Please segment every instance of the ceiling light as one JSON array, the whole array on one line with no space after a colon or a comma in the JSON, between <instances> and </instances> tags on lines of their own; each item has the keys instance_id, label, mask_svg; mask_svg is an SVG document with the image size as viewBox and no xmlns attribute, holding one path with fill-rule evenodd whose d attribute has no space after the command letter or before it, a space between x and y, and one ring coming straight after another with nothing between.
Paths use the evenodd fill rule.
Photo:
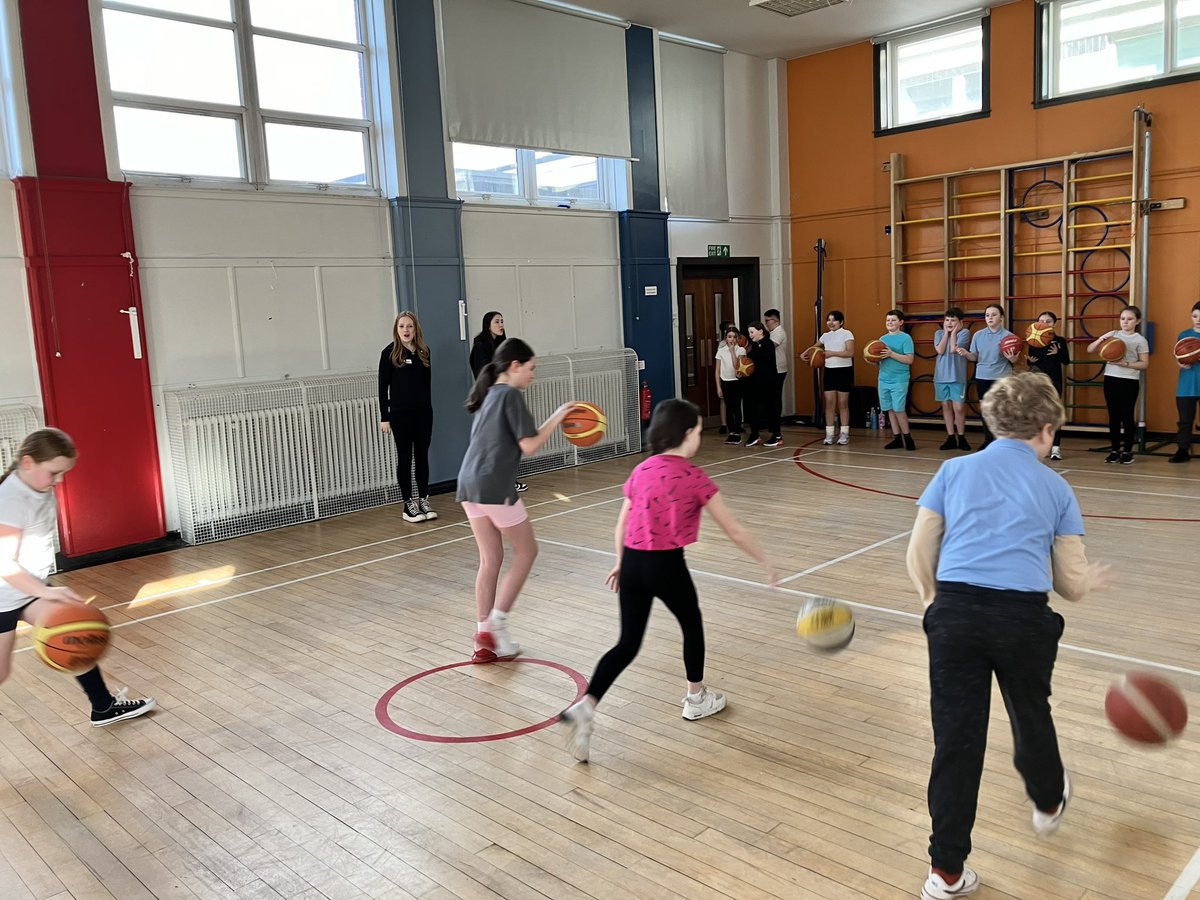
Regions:
<instances>
[{"instance_id":1,"label":"ceiling light","mask_svg":"<svg viewBox=\"0 0 1200 900\"><path fill-rule=\"evenodd\" d=\"M820 10L828 7L850 2L850 0L749 0L749 6L753 8L759 8L791 17Z\"/></svg>"}]
</instances>

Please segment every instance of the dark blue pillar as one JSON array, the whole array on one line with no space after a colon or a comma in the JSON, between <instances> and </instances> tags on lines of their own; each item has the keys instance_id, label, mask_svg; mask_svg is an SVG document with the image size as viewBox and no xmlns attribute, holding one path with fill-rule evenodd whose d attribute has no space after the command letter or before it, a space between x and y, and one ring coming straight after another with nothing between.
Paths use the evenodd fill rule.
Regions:
<instances>
[{"instance_id":1,"label":"dark blue pillar","mask_svg":"<svg viewBox=\"0 0 1200 900\"><path fill-rule=\"evenodd\" d=\"M463 340L459 301L466 298L460 201L448 195L434 0L393 0L401 88L402 165L407 179L408 195L389 199L393 236L398 309L412 309L418 316L432 357L434 428L430 457L431 483L454 481L468 442L470 419L462 405L471 383L468 361L470 334Z\"/></svg>"},{"instance_id":2,"label":"dark blue pillar","mask_svg":"<svg viewBox=\"0 0 1200 900\"><path fill-rule=\"evenodd\" d=\"M625 344L636 352L645 365L642 376L650 386L655 402L675 396L675 367L672 328L672 295L667 226L668 214L661 211L654 81L654 54L653 35L650 29L634 25L626 31L626 52L632 151L636 158L632 163L633 209L621 213L618 220L622 283L622 301Z\"/></svg>"}]
</instances>

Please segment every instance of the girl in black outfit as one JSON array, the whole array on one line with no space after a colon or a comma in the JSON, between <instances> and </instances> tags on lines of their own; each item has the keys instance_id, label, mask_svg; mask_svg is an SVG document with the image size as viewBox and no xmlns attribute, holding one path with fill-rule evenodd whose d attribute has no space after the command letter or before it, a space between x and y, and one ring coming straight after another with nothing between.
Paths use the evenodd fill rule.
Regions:
<instances>
[{"instance_id":1,"label":"girl in black outfit","mask_svg":"<svg viewBox=\"0 0 1200 900\"><path fill-rule=\"evenodd\" d=\"M745 351L754 364L754 372L745 380L743 400L750 423L750 433L744 446L753 447L760 443L759 431L766 430L770 436L765 446L772 447L779 446L780 411L777 400L778 394L775 345L768 337L764 324L756 320L747 326L749 341Z\"/></svg>"},{"instance_id":2,"label":"girl in black outfit","mask_svg":"<svg viewBox=\"0 0 1200 900\"><path fill-rule=\"evenodd\" d=\"M1044 347L1040 348L1030 345L1028 349L1030 369L1048 376L1056 388L1061 398L1064 392L1064 381L1063 366L1069 363L1069 345L1061 335L1055 333L1051 341ZM1055 433L1050 454L1051 460L1061 460L1061 427ZM1039 315L1037 324L1054 328L1057 322L1057 315L1049 310Z\"/></svg>"},{"instance_id":3,"label":"girl in black outfit","mask_svg":"<svg viewBox=\"0 0 1200 900\"><path fill-rule=\"evenodd\" d=\"M481 332L474 339L469 361L473 376L477 378L481 369L491 361L495 350L506 338L503 315L497 311L489 311L483 316Z\"/></svg>"},{"instance_id":4,"label":"girl in black outfit","mask_svg":"<svg viewBox=\"0 0 1200 900\"><path fill-rule=\"evenodd\" d=\"M403 495L403 517L405 521L416 522L437 519L437 514L429 503L429 474L428 453L432 435L433 415L431 400L430 353L415 313L405 310L396 317L393 330L394 341L382 350L379 367L380 430L393 436L397 451L397 476ZM414 497L412 491L412 475L414 460L418 494Z\"/></svg>"}]
</instances>

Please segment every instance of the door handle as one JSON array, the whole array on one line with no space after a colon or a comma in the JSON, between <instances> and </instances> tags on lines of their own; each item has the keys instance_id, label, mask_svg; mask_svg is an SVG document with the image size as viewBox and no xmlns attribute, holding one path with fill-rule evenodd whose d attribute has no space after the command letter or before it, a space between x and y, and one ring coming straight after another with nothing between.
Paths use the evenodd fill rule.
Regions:
<instances>
[{"instance_id":1,"label":"door handle","mask_svg":"<svg viewBox=\"0 0 1200 900\"><path fill-rule=\"evenodd\" d=\"M459 316L459 337L460 341L467 341L467 327L466 320L467 316L466 301L462 299L458 300Z\"/></svg>"},{"instance_id":2,"label":"door handle","mask_svg":"<svg viewBox=\"0 0 1200 900\"><path fill-rule=\"evenodd\" d=\"M127 315L129 318L133 356L134 359L142 359L143 357L139 326L138 309L134 306L130 306L132 307L120 309L119 313Z\"/></svg>"}]
</instances>

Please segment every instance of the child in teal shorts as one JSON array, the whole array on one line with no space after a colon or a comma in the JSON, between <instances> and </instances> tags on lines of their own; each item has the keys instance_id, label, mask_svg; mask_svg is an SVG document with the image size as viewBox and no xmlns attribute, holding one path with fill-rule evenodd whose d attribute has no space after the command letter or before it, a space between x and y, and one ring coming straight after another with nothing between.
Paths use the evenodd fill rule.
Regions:
<instances>
[{"instance_id":1,"label":"child in teal shorts","mask_svg":"<svg viewBox=\"0 0 1200 900\"><path fill-rule=\"evenodd\" d=\"M936 356L934 376L935 399L942 404L943 417L948 436L939 449L944 451L951 450L970 450L970 446L965 437L965 401L967 382L967 361L957 350L968 350L970 342L970 331L964 326L962 309L950 306L945 312L943 326L935 332L934 339Z\"/></svg>"},{"instance_id":2,"label":"child in teal shorts","mask_svg":"<svg viewBox=\"0 0 1200 900\"><path fill-rule=\"evenodd\" d=\"M915 347L912 337L902 330L904 314L900 309L891 309L886 315L885 323L887 331L880 339L887 347L886 355L880 362L878 389L881 410L887 412L893 438L883 449L904 449L914 451L916 447L911 435L906 411L911 369L915 356Z\"/></svg>"}]
</instances>

